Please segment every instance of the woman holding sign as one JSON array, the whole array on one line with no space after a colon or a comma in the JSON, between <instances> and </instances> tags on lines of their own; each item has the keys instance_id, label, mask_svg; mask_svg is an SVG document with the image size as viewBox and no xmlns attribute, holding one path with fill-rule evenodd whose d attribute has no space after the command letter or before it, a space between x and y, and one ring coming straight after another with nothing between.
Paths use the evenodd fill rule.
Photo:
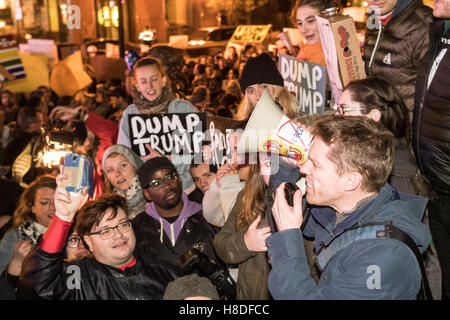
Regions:
<instances>
[{"instance_id":1,"label":"woman holding sign","mask_svg":"<svg viewBox=\"0 0 450 320\"><path fill-rule=\"evenodd\" d=\"M275 61L267 53L263 53L257 57L249 58L243 69L239 80L241 89L244 94L244 98L238 107L236 118L238 120L248 120L251 114L262 95L265 90L268 90L273 98L278 100L283 109L283 113L288 117L292 119L297 115L299 108L296 98L284 87L283 79L277 68Z\"/></svg>"},{"instance_id":2,"label":"woman holding sign","mask_svg":"<svg viewBox=\"0 0 450 320\"><path fill-rule=\"evenodd\" d=\"M117 143L131 148L128 117L132 114L182 113L188 113L195 112L194 106L188 101L177 99L171 88L169 79L161 63L157 59L150 57L144 57L136 62L134 69L134 76L135 84L132 89L133 103L125 109L119 127L119 131ZM189 170L191 159L179 159L180 155L174 163L183 180L183 190L188 190L194 186ZM156 156L162 155L148 145L147 146L151 153L140 158L145 161Z\"/></svg>"},{"instance_id":3,"label":"woman holding sign","mask_svg":"<svg viewBox=\"0 0 450 320\"><path fill-rule=\"evenodd\" d=\"M329 0L297 0L292 13L292 22L297 25L298 30L304 39L304 41L299 43L300 50L296 58L321 65L326 66L324 54L322 49L319 32L315 16L321 14L321 11L333 7L338 7L340 6L333 1Z\"/></svg>"}]
</instances>

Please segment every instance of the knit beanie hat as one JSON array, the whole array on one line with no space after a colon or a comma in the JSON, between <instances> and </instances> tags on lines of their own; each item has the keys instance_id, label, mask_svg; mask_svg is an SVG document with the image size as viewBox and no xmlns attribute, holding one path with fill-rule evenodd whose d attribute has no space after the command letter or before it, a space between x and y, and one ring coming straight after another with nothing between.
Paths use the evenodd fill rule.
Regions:
<instances>
[{"instance_id":1,"label":"knit beanie hat","mask_svg":"<svg viewBox=\"0 0 450 320\"><path fill-rule=\"evenodd\" d=\"M194 273L176 279L176 280L169 282L164 293L163 300L183 300L190 297L206 297L210 298L214 300L220 300L220 298L216 288L212 282L206 277L200 277L198 274Z\"/></svg>"},{"instance_id":2,"label":"knit beanie hat","mask_svg":"<svg viewBox=\"0 0 450 320\"><path fill-rule=\"evenodd\" d=\"M253 58L249 58L243 69L240 80L239 80L241 89L244 94L246 88L251 85L263 83L282 86L284 85L283 79L280 73L277 68L275 61L267 53L263 53L258 56Z\"/></svg>"},{"instance_id":3,"label":"knit beanie hat","mask_svg":"<svg viewBox=\"0 0 450 320\"><path fill-rule=\"evenodd\" d=\"M131 164L137 169L138 169L142 166L143 162L131 149L125 146L121 145L112 145L104 152L102 160L102 167L104 171L106 160L112 153L117 153L122 155L126 157Z\"/></svg>"}]
</instances>

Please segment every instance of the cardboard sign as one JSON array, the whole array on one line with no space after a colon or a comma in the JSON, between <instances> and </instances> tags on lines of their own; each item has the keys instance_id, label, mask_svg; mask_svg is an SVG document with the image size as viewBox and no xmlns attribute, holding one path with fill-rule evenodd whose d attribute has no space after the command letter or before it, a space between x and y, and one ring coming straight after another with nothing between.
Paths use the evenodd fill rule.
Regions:
<instances>
[{"instance_id":1,"label":"cardboard sign","mask_svg":"<svg viewBox=\"0 0 450 320\"><path fill-rule=\"evenodd\" d=\"M298 59L288 55L280 54L279 57L278 67L284 81L284 85L289 91L294 93L298 100L301 111L310 114L323 113L325 105L326 79L326 70L324 66Z\"/></svg>"},{"instance_id":2,"label":"cardboard sign","mask_svg":"<svg viewBox=\"0 0 450 320\"><path fill-rule=\"evenodd\" d=\"M329 76L331 89L335 103L338 103L341 94L344 87L351 81L363 79L366 77L363 64L354 22L351 16L338 15L331 17L321 16L315 16L319 30L321 43L326 61L327 71Z\"/></svg>"},{"instance_id":3,"label":"cardboard sign","mask_svg":"<svg viewBox=\"0 0 450 320\"><path fill-rule=\"evenodd\" d=\"M166 113L162 114L131 114L128 118L130 131L129 133L131 145L134 152L141 156L146 156L149 152L145 145L148 144L154 149L164 155L188 155L201 154L201 150L204 132L206 131L206 113Z\"/></svg>"},{"instance_id":4,"label":"cardboard sign","mask_svg":"<svg viewBox=\"0 0 450 320\"><path fill-rule=\"evenodd\" d=\"M97 55L89 58L89 63L93 68L95 72L95 76L96 80L100 82L107 81L114 78L124 80L125 78L125 71L127 67L124 59L109 58L104 55Z\"/></svg>"},{"instance_id":5,"label":"cardboard sign","mask_svg":"<svg viewBox=\"0 0 450 320\"><path fill-rule=\"evenodd\" d=\"M236 130L232 129L239 121L218 116L207 115L208 126L203 138L203 144L207 146L207 148L203 153L204 159L202 159L216 169L217 169L224 164L229 163L236 163L237 161L234 150L237 149L237 140L233 140L233 135L238 134L243 132L243 129L238 129ZM200 159L199 164L202 160Z\"/></svg>"},{"instance_id":6,"label":"cardboard sign","mask_svg":"<svg viewBox=\"0 0 450 320\"><path fill-rule=\"evenodd\" d=\"M267 25L239 25L236 29L229 41L236 42L263 42L267 36L272 26L271 23Z\"/></svg>"},{"instance_id":7,"label":"cardboard sign","mask_svg":"<svg viewBox=\"0 0 450 320\"><path fill-rule=\"evenodd\" d=\"M51 73L50 80L50 86L55 92L59 96L72 96L78 91L86 87L91 84L92 80L86 72L85 72L81 56L81 52L77 50L77 52L69 56L63 60L58 63L53 69Z\"/></svg>"}]
</instances>

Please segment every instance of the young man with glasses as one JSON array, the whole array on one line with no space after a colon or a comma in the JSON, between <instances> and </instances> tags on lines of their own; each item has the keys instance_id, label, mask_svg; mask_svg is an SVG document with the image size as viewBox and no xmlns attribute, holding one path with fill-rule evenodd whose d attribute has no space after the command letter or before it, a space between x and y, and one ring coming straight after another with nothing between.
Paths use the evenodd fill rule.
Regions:
<instances>
[{"instance_id":1,"label":"young man with glasses","mask_svg":"<svg viewBox=\"0 0 450 320\"><path fill-rule=\"evenodd\" d=\"M64 248L69 228L78 209L88 196L84 193L68 193L62 185L62 180L67 177L60 174L57 178L57 187L55 195L55 214L46 232L37 245L24 261L18 287L18 297L22 299L33 299L37 298L66 300L119 300L162 299L166 285L177 277L177 273L170 268L156 263L154 259L147 264L133 254L136 243L136 239L127 215L126 199L118 195L105 195L86 203L79 211L75 228L81 240L91 253L89 257L64 262Z\"/></svg>"},{"instance_id":2,"label":"young man with glasses","mask_svg":"<svg viewBox=\"0 0 450 320\"><path fill-rule=\"evenodd\" d=\"M213 226L207 223L203 216L201 205L188 199L187 195L182 190L182 182L172 162L164 157L157 157L147 161L137 172L144 196L150 202L145 211L135 217L132 223L137 238L137 251L144 261L151 261L157 258L164 261L177 268L179 258L192 248L198 249L209 256L216 258L212 243L216 230Z\"/></svg>"}]
</instances>

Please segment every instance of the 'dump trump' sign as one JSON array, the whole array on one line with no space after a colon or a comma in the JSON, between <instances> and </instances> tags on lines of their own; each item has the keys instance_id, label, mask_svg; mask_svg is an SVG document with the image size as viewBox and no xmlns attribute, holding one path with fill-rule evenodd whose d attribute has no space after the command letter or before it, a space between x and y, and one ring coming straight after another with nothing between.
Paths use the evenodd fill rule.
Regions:
<instances>
[{"instance_id":1,"label":"'dump trump' sign","mask_svg":"<svg viewBox=\"0 0 450 320\"><path fill-rule=\"evenodd\" d=\"M283 78L285 87L296 95L301 111L307 114L323 113L326 99L325 101L326 80L327 76L325 67L317 64L298 59L288 55L280 54L279 57L278 68Z\"/></svg>"}]
</instances>

